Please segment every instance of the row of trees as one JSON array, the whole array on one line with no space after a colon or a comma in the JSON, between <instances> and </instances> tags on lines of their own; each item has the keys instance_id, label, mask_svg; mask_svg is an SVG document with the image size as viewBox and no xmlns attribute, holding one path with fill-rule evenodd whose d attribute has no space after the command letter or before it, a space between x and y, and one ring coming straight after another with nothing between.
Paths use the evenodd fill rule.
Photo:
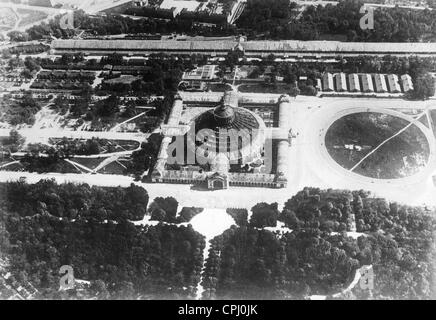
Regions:
<instances>
[{"instance_id":1,"label":"row of trees","mask_svg":"<svg viewBox=\"0 0 436 320\"><path fill-rule=\"evenodd\" d=\"M189 207L183 207L179 214L177 214L178 210L178 202L175 198L171 197L156 197L150 205L148 210L151 216L150 220L160 221L170 223L180 223L189 222L194 216L203 211L203 208Z\"/></svg>"},{"instance_id":2,"label":"row of trees","mask_svg":"<svg viewBox=\"0 0 436 320\"><path fill-rule=\"evenodd\" d=\"M146 141L141 144L141 149L133 152L131 158L132 158L126 170L127 173L133 174L138 177L139 177L147 171L151 170L156 162L162 139L162 135L158 134L151 134Z\"/></svg>"},{"instance_id":3,"label":"row of trees","mask_svg":"<svg viewBox=\"0 0 436 320\"><path fill-rule=\"evenodd\" d=\"M142 219L147 210L148 198L148 194L144 189L133 184L127 188L115 187L112 188L92 187L86 184L75 184L71 183L59 185L53 180L42 180L34 185L30 185L22 181L16 182L12 182L0 185L2 195L1 204L10 212L14 212L23 217L37 214L74 219L93 220L101 222L107 219L118 221L124 219L129 219L138 220Z\"/></svg>"},{"instance_id":4,"label":"row of trees","mask_svg":"<svg viewBox=\"0 0 436 320\"><path fill-rule=\"evenodd\" d=\"M65 161L69 157L61 151L57 150L53 147L48 146L43 144L33 144L27 146L28 152L20 159L20 163L24 171L30 172L45 173L49 172L66 173L77 173L78 171L75 167Z\"/></svg>"}]
</instances>

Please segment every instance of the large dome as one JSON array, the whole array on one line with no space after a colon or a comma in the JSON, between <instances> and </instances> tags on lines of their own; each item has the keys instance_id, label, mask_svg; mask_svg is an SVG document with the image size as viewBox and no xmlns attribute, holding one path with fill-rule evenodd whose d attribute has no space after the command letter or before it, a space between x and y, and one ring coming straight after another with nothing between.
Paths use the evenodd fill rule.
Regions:
<instances>
[{"instance_id":1,"label":"large dome","mask_svg":"<svg viewBox=\"0 0 436 320\"><path fill-rule=\"evenodd\" d=\"M235 118L235 112L233 107L225 105L220 105L213 110L213 115L217 126L222 127L230 125L234 120Z\"/></svg>"},{"instance_id":2,"label":"large dome","mask_svg":"<svg viewBox=\"0 0 436 320\"><path fill-rule=\"evenodd\" d=\"M238 96L236 92L230 91L226 91L220 104L213 109L201 114L195 121L195 131L197 132L204 129L210 129L218 133L219 129L223 129L232 130L230 129L241 130L246 129L250 131L254 129L258 129L260 126L260 122L253 113L243 108L238 108Z\"/></svg>"},{"instance_id":3,"label":"large dome","mask_svg":"<svg viewBox=\"0 0 436 320\"><path fill-rule=\"evenodd\" d=\"M260 149L263 145L263 132L264 124L261 118L254 113L244 108L238 107L238 98L236 93L232 92L226 92L221 103L216 107L201 114L190 124L195 126L195 134L197 138L195 143L196 149L200 148L206 150L203 154L209 158L213 158L219 153L225 153L231 161L232 160L250 157L258 154Z\"/></svg>"},{"instance_id":4,"label":"large dome","mask_svg":"<svg viewBox=\"0 0 436 320\"><path fill-rule=\"evenodd\" d=\"M245 129L251 131L260 128L260 123L254 114L248 110L238 107L233 107L226 105L220 105L215 108L207 111L203 113L195 119L195 131L197 132L203 129L210 129L218 133L220 129L225 129L229 130L233 129L237 130L241 130Z\"/></svg>"}]
</instances>

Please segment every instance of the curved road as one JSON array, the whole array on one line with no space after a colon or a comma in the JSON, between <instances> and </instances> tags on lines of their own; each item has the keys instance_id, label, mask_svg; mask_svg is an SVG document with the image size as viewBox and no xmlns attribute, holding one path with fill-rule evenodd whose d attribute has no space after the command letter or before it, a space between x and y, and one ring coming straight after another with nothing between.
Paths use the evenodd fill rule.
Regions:
<instances>
[{"instance_id":1,"label":"curved road","mask_svg":"<svg viewBox=\"0 0 436 320\"><path fill-rule=\"evenodd\" d=\"M436 205L436 201L431 195L434 190L431 181L431 176L436 168L436 143L431 131L419 122L415 122L427 137L430 147L429 165L422 171L416 175L402 179L388 180L373 179L359 175L343 168L332 159L324 145L326 132L331 124L339 118L350 113L366 111L386 113L400 117L409 121L414 121L411 117L393 109L412 109L418 108L422 110L429 107L429 102L414 102L415 108L411 107L409 102L403 100L383 99L323 99L313 100L298 108L306 108L306 112L299 111L293 118L291 126L299 135L295 140L290 151L291 162L298 163L299 170L291 170L290 181L301 181L305 184L299 187L309 186L329 188L339 188L357 190L363 189L368 190L381 197L401 202L406 201L410 204L420 204L424 203Z\"/></svg>"},{"instance_id":2,"label":"curved road","mask_svg":"<svg viewBox=\"0 0 436 320\"><path fill-rule=\"evenodd\" d=\"M325 124L321 127L327 129L321 129L319 136L319 145L324 146L324 147L318 149L322 152L322 157L331 170L339 171L349 179L352 179L367 183L371 183L391 185L408 185L420 183L432 174L436 169L436 142L433 133L424 125L420 122L415 120L411 117L397 111L388 109L381 109L360 107L358 108L350 108L336 114L332 117L326 119ZM396 179L377 179L363 176L341 167L330 155L324 144L327 131L330 126L337 120L344 116L355 113L359 113L362 112L371 112L391 115L414 123L421 131L425 136L429 145L429 156L426 167L417 174L407 177Z\"/></svg>"}]
</instances>

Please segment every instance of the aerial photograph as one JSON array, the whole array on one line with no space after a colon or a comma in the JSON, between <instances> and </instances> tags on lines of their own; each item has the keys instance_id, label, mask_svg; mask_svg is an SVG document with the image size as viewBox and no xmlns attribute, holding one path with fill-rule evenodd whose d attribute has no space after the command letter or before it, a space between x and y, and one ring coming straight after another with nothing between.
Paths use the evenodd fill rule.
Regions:
<instances>
[{"instance_id":1,"label":"aerial photograph","mask_svg":"<svg viewBox=\"0 0 436 320\"><path fill-rule=\"evenodd\" d=\"M164 300L173 305L173 317L194 315L202 318L260 317L261 302L299 300L436 300L436 0L0 0L0 300Z\"/></svg>"}]
</instances>

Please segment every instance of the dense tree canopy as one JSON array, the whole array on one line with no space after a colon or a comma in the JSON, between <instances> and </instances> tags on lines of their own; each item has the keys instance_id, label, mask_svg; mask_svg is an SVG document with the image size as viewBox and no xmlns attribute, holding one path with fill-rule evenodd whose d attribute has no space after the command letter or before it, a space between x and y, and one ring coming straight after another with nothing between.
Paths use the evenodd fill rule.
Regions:
<instances>
[{"instance_id":1,"label":"dense tree canopy","mask_svg":"<svg viewBox=\"0 0 436 320\"><path fill-rule=\"evenodd\" d=\"M374 287L371 293L356 286L350 294L340 298L415 299L430 299L434 293L434 259L435 255L434 234L436 222L432 214L418 207L410 207L371 197L367 192L306 188L287 201L278 218L292 231L281 234L265 230L263 226L273 223L264 217L277 214L277 205L260 204L254 207L250 224L244 223L246 211L232 208L229 213L238 219L238 227L234 226L213 240L203 276L204 298L259 299L302 299L314 294L331 296L347 287L359 266L372 265L375 274ZM37 287L36 297L61 298L193 298L200 276L204 239L189 227L159 224L154 227L136 227L124 219L110 220L111 215L127 216L122 210L138 209L137 204L147 207L145 191L141 187L117 188L101 188L69 184L58 186L51 181L43 181L34 185L19 182L2 185L0 208L0 252L8 258L12 277L7 280L10 286ZM200 209L186 207L177 218L178 202L173 198L156 198L150 208L150 214L159 220L175 223L189 220ZM73 266L76 278L90 281L88 288L59 292L59 267L65 264ZM346 233L353 225L355 216L357 232L364 232L356 239ZM5 283L0 281L0 294L6 294ZM336 232L342 223L348 224L343 231Z\"/></svg>"},{"instance_id":2,"label":"dense tree canopy","mask_svg":"<svg viewBox=\"0 0 436 320\"><path fill-rule=\"evenodd\" d=\"M401 42L435 39L436 31L434 23L436 12L427 10L410 10L399 8L377 8L374 12L374 28L370 30L362 30L359 23L363 15L359 12L364 2L360 0L344 0L335 5L330 4L314 6L308 6L300 15L295 11L295 7L290 1L282 0L249 0L245 11L237 22L238 27L243 28L252 37L261 37L269 39L296 39L300 40L335 39L354 41Z\"/></svg>"},{"instance_id":3,"label":"dense tree canopy","mask_svg":"<svg viewBox=\"0 0 436 320\"><path fill-rule=\"evenodd\" d=\"M424 100L435 95L436 82L434 77L428 73L420 75L415 79L414 86L415 84L415 89L412 94L412 97L419 99L423 99Z\"/></svg>"},{"instance_id":4,"label":"dense tree canopy","mask_svg":"<svg viewBox=\"0 0 436 320\"><path fill-rule=\"evenodd\" d=\"M12 125L25 124L32 125L35 121L35 114L41 109L41 105L36 101L32 97L30 94L25 94L23 98L17 101L17 100L6 97L0 100L0 121L4 121Z\"/></svg>"},{"instance_id":5,"label":"dense tree canopy","mask_svg":"<svg viewBox=\"0 0 436 320\"><path fill-rule=\"evenodd\" d=\"M17 270L8 282L14 287L31 285L39 291L33 298L56 299L96 298L101 299L159 299L192 298L195 293L202 261L203 238L190 227L180 227L159 225L154 227L137 227L126 221L115 224L110 222L104 224L93 222L60 220L46 215L35 215L27 219L13 214L7 214L1 209L0 216L5 219L11 245L7 250L9 259L11 270ZM90 281L90 286L84 291L77 288L69 291L59 291L59 270L62 265L69 265L73 268L75 278Z\"/></svg>"},{"instance_id":6,"label":"dense tree canopy","mask_svg":"<svg viewBox=\"0 0 436 320\"><path fill-rule=\"evenodd\" d=\"M80 10L75 12L74 19L75 30L69 29L61 28L59 22L60 16L56 17L47 23L44 22L30 28L24 33L14 33L12 38L16 41L25 41L29 39L34 40L46 38L53 36L57 38L70 38L76 35L78 29L86 30L88 34L96 36L114 34L155 34L157 33L166 34L174 32L191 34L192 35L206 35L210 36L219 35L228 35L235 34L235 28L227 25L209 26L201 26L187 19L180 19L167 21L162 19L133 19L128 17L117 15L108 15L90 16Z\"/></svg>"},{"instance_id":7,"label":"dense tree canopy","mask_svg":"<svg viewBox=\"0 0 436 320\"><path fill-rule=\"evenodd\" d=\"M267 204L260 204L254 207L250 225L239 223L239 227L233 227L214 239L209 253L202 285L206 288L203 298L234 299L299 299L306 298L310 295L326 295L332 299L332 294L341 292L352 280L357 269L364 265L372 265L375 275L375 284L371 294L357 285L350 295L341 298L412 299L430 299L434 294L434 268L433 263L435 256L434 233L436 226L436 220L421 208L388 203L385 199L371 198L367 192L359 191L325 190L306 188L286 202L279 218L292 231L281 235L260 229L252 223L272 210ZM356 240L348 236L346 231L352 229L355 219L358 232L365 232Z\"/></svg>"},{"instance_id":8,"label":"dense tree canopy","mask_svg":"<svg viewBox=\"0 0 436 320\"><path fill-rule=\"evenodd\" d=\"M133 184L127 188L114 188L91 187L85 183L79 185L71 183L59 185L52 180L42 180L34 185L30 185L24 182L13 182L0 185L1 190L0 194L4 195L2 202L10 212L15 212L21 216L31 216L37 213L41 214L45 214L72 219L80 218L85 219L93 219L98 221L128 219L138 220L142 219L147 209L148 199L148 194L144 189Z\"/></svg>"},{"instance_id":9,"label":"dense tree canopy","mask_svg":"<svg viewBox=\"0 0 436 320\"><path fill-rule=\"evenodd\" d=\"M192 298L195 294L203 258L204 238L190 227L163 225L138 227L125 219L142 219L147 208L148 196L144 189L133 184L127 188L102 188L71 184L58 185L52 181L48 180L31 185L21 182L13 182L0 185L0 259L8 258L7 270L13 274L6 281L0 280L0 298L9 298L11 289L22 287L29 291L37 289L33 298L56 299L87 299L91 298L106 299ZM59 270L62 265L69 265L73 268L75 278L91 282L84 288L78 283L73 290L59 291ZM173 213L173 205L165 199L156 200L161 206ZM199 210L192 208L182 213L180 219L186 219ZM6 272L2 264L0 273Z\"/></svg>"}]
</instances>

